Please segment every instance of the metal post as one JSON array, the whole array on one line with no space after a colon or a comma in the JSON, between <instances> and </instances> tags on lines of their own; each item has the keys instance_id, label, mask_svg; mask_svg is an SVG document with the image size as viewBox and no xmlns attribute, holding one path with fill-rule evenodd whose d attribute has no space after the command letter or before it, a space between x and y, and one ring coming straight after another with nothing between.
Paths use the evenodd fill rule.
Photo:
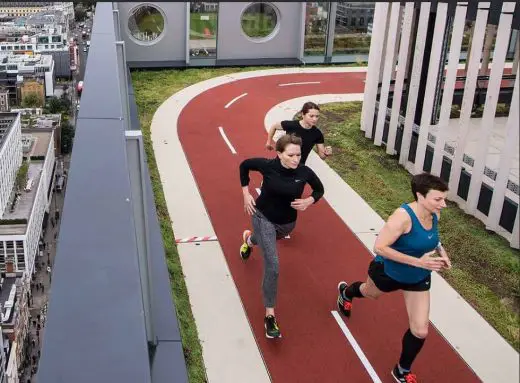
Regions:
<instances>
[{"instance_id":1,"label":"metal post","mask_svg":"<svg viewBox=\"0 0 520 383\"><path fill-rule=\"evenodd\" d=\"M330 2L329 5L328 20L326 46L325 62L329 64L332 60L333 51L334 43L335 29L337 10L337 2Z\"/></svg>"},{"instance_id":2,"label":"metal post","mask_svg":"<svg viewBox=\"0 0 520 383\"><path fill-rule=\"evenodd\" d=\"M126 124L126 130L131 130L130 112L129 99L128 95L129 91L128 86L128 80L126 62L125 48L124 41L115 41L118 58L117 63L118 63L119 87L121 96L122 110L122 118Z\"/></svg>"},{"instance_id":3,"label":"metal post","mask_svg":"<svg viewBox=\"0 0 520 383\"><path fill-rule=\"evenodd\" d=\"M137 130L132 131L128 130L125 132L126 142L126 153L127 157L131 190L131 203L133 211L134 222L136 238L136 244L138 252L138 262L140 278L147 339L150 345L156 346L157 342L153 324L152 295L151 261L150 244L149 221L147 206L147 199L145 174L145 154L143 142L142 132Z\"/></svg>"},{"instance_id":4,"label":"metal post","mask_svg":"<svg viewBox=\"0 0 520 383\"><path fill-rule=\"evenodd\" d=\"M115 9L111 12L113 12L113 18L115 34L115 40L117 41L121 40L121 31L119 14L119 10Z\"/></svg>"}]
</instances>

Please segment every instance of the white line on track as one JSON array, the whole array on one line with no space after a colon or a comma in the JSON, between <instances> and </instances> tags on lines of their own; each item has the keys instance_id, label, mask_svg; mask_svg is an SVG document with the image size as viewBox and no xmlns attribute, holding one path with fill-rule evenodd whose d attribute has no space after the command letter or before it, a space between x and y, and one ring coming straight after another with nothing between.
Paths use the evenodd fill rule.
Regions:
<instances>
[{"instance_id":1,"label":"white line on track","mask_svg":"<svg viewBox=\"0 0 520 383\"><path fill-rule=\"evenodd\" d=\"M218 128L222 137L228 146L232 154L237 154L236 150L235 149L227 137L223 129L223 127L220 127Z\"/></svg>"},{"instance_id":2,"label":"white line on track","mask_svg":"<svg viewBox=\"0 0 520 383\"><path fill-rule=\"evenodd\" d=\"M241 98L246 96L249 93L244 93L236 97L229 102L223 107L226 109L230 107L233 103L237 101Z\"/></svg>"},{"instance_id":3,"label":"white line on track","mask_svg":"<svg viewBox=\"0 0 520 383\"><path fill-rule=\"evenodd\" d=\"M316 84L320 84L322 82L318 81L312 81L308 82L301 82L289 83L279 84L277 85L281 87L285 86L300 85Z\"/></svg>"},{"instance_id":4,"label":"white line on track","mask_svg":"<svg viewBox=\"0 0 520 383\"><path fill-rule=\"evenodd\" d=\"M382 382L368 360L350 331L347 327L340 315L337 311L331 311L331 313L335 319L349 342L364 366L371 378L374 383L382 383Z\"/></svg>"}]
</instances>

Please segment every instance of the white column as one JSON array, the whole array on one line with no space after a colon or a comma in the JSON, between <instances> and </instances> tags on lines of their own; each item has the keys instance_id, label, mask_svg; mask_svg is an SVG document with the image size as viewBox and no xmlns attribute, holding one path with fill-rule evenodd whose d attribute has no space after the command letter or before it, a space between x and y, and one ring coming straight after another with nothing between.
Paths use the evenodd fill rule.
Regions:
<instances>
[{"instance_id":1,"label":"white column","mask_svg":"<svg viewBox=\"0 0 520 383\"><path fill-rule=\"evenodd\" d=\"M477 146L470 184L467 202L465 209L466 213L473 214L476 210L479 198L485 165L489 148L489 141L494 123L498 98L500 90L504 67L509 41L512 20L515 3L506 1L503 5L498 27L492 66L486 93L486 99Z\"/></svg>"},{"instance_id":2,"label":"white column","mask_svg":"<svg viewBox=\"0 0 520 383\"><path fill-rule=\"evenodd\" d=\"M395 61L396 46L398 27L399 26L398 22L400 11L400 2L394 2L392 4L388 29L384 65L382 82L380 94L379 105L376 128L374 136L374 145L381 146L383 133L387 112L387 107L390 84L393 69Z\"/></svg>"},{"instance_id":3,"label":"white column","mask_svg":"<svg viewBox=\"0 0 520 383\"><path fill-rule=\"evenodd\" d=\"M409 80L409 87L405 123L400 154L399 163L403 165L407 164L414 120L419 87L421 76L421 72L424 53L425 41L427 32L430 10L430 2L422 2L420 8L420 14L418 20L418 25L416 37L416 43L414 49L414 54L411 77Z\"/></svg>"},{"instance_id":4,"label":"white column","mask_svg":"<svg viewBox=\"0 0 520 383\"><path fill-rule=\"evenodd\" d=\"M460 179L460 174L462 167L462 161L467 141L476 85L477 76L479 71L481 55L488 15L489 7L490 2L481 2L478 6L477 14L473 29L474 32L471 41L470 53L467 62L466 78L459 121L459 131L457 145L453 156L449 184L449 194L452 199L457 198L457 192Z\"/></svg>"},{"instance_id":5,"label":"white column","mask_svg":"<svg viewBox=\"0 0 520 383\"><path fill-rule=\"evenodd\" d=\"M420 129L419 133L416 153L414 165L415 175L423 171L424 160L430 127L433 107L435 98L435 94L439 72L440 59L442 55L442 51L444 43L444 37L446 25L448 3L438 2L437 8L431 52L428 68L427 80L424 95L421 95L424 99L421 117Z\"/></svg>"},{"instance_id":6,"label":"white column","mask_svg":"<svg viewBox=\"0 0 520 383\"><path fill-rule=\"evenodd\" d=\"M395 154L395 141L396 137L401 105L403 88L407 67L407 60L409 49L414 12L414 2L406 2L403 23L403 28L401 34L398 59L399 64L397 68L397 73L394 87L394 91L392 105L392 111L387 142L386 153L393 155Z\"/></svg>"},{"instance_id":7,"label":"white column","mask_svg":"<svg viewBox=\"0 0 520 383\"><path fill-rule=\"evenodd\" d=\"M486 229L497 231L504 201L505 194L512 164L513 157L516 153L519 136L519 107L511 107L506 127L505 142L500 154L500 158L497 172L497 176L494 185L490 208L486 223ZM519 89L520 71L516 71L516 78L511 105L519 106Z\"/></svg>"},{"instance_id":8,"label":"white column","mask_svg":"<svg viewBox=\"0 0 520 383\"><path fill-rule=\"evenodd\" d=\"M444 149L447 136L454 91L456 83L457 72L459 63L462 41L464 33L465 22L467 10L467 5L465 4L458 4L456 8L454 19L448 59L448 65L443 90L442 100L434 153L431 173L435 175L440 176L444 154Z\"/></svg>"},{"instance_id":9,"label":"white column","mask_svg":"<svg viewBox=\"0 0 520 383\"><path fill-rule=\"evenodd\" d=\"M377 3L375 7L373 26L369 55L367 72L365 81L364 98L362 108L361 123L360 125L362 130L371 134L373 126L375 109L375 104L377 95L379 78L379 73L385 37L386 22L389 4L385 3Z\"/></svg>"}]
</instances>

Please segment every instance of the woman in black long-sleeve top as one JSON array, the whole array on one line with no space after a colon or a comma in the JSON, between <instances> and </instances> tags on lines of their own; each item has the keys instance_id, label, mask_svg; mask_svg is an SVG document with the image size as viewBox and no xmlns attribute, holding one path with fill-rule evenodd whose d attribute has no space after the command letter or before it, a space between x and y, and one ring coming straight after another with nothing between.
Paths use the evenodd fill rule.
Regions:
<instances>
[{"instance_id":1,"label":"woman in black long-sleeve top","mask_svg":"<svg viewBox=\"0 0 520 383\"><path fill-rule=\"evenodd\" d=\"M279 265L276 241L288 235L295 227L297 216L297 211L304 211L323 196L324 190L322 183L314 172L305 165L300 165L302 139L294 135L284 135L276 143L277 156L275 159L255 158L244 160L240 165L240 178L243 191L245 211L252 216L253 232L246 229L243 233L243 243L240 249L240 255L243 260L248 260L254 245L260 246L264 258L263 297L266 310L264 321L267 338L280 338L281 334L275 317L274 310L276 300ZM249 190L249 171L257 171L262 174L263 180L260 196L255 201ZM310 197L302 198L306 182L312 187L313 191Z\"/></svg>"}]
</instances>

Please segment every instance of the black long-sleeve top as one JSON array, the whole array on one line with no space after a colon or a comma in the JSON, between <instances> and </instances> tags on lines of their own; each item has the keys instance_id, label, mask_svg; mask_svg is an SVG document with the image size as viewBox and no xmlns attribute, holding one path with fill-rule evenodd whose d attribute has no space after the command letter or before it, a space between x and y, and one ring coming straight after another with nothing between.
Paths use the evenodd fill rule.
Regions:
<instances>
[{"instance_id":1,"label":"black long-sleeve top","mask_svg":"<svg viewBox=\"0 0 520 383\"><path fill-rule=\"evenodd\" d=\"M240 165L240 180L243 187L249 185L249 171L259 171L263 176L263 182L260 195L256 201L256 208L270 221L277 224L283 224L294 222L297 217L297 210L290 206L295 199L301 198L306 182L313 188L312 196L315 203L324 195L324 187L317 175L309 167L302 165L295 169L289 169L282 166L279 158L272 159L260 158L251 158L243 161Z\"/></svg>"}]
</instances>

